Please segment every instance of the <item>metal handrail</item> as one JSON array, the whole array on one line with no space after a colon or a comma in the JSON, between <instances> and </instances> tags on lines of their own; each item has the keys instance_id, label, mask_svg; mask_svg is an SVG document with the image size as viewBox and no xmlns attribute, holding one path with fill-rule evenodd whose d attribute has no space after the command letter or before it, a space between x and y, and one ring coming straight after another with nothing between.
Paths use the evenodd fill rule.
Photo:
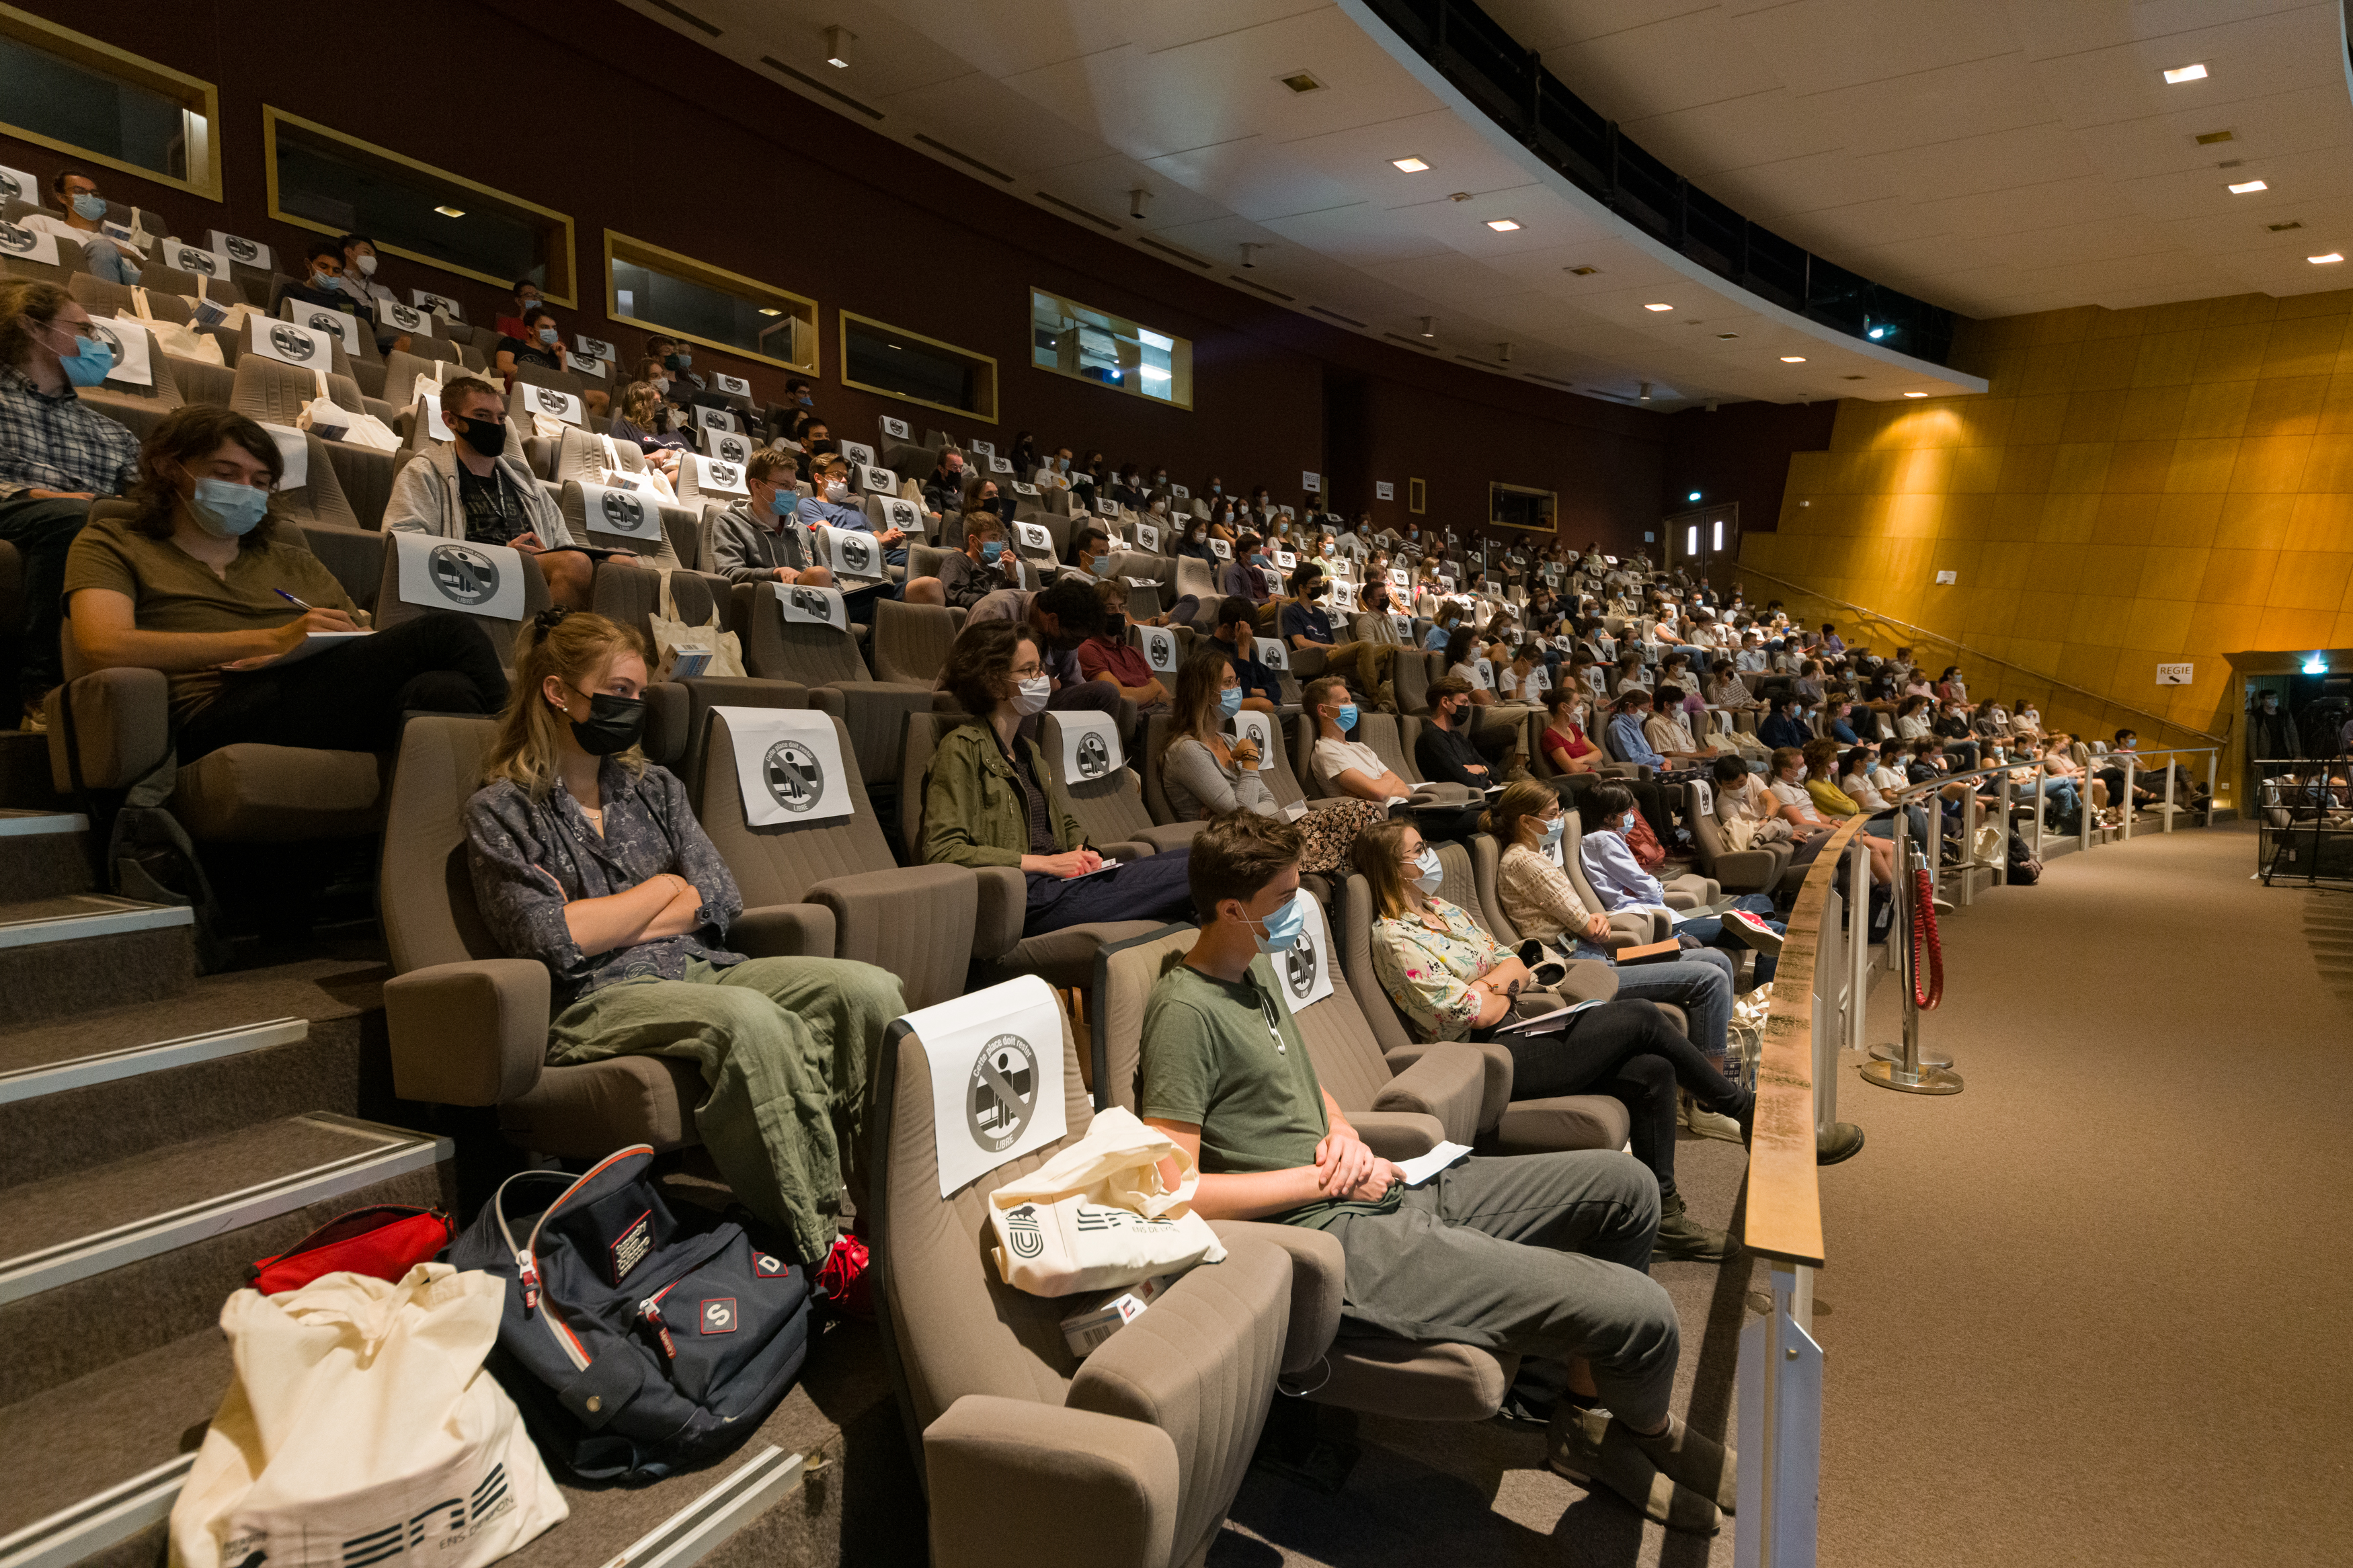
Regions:
<instances>
[{"instance_id":1,"label":"metal handrail","mask_svg":"<svg viewBox=\"0 0 2353 1568\"><path fill-rule=\"evenodd\" d=\"M1918 639L1955 648L1971 658L2009 668L2054 689L2073 693L2105 708L2115 709L2157 724L2226 746L2231 742L2228 735L2216 735L2126 703L1972 647L1953 637L1868 608L1762 570L1745 562L1734 562L1732 568L1839 607L1843 611L1891 628L1901 628Z\"/></svg>"}]
</instances>

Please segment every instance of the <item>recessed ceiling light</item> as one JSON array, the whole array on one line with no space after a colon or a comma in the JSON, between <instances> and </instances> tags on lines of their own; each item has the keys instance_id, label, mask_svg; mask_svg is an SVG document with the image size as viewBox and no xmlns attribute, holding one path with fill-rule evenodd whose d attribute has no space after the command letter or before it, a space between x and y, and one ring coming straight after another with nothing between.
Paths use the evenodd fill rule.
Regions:
<instances>
[{"instance_id":1,"label":"recessed ceiling light","mask_svg":"<svg viewBox=\"0 0 2353 1568\"><path fill-rule=\"evenodd\" d=\"M1905 392L1904 396L1907 398L1926 398L1929 394L1917 391Z\"/></svg>"},{"instance_id":2,"label":"recessed ceiling light","mask_svg":"<svg viewBox=\"0 0 2353 1568\"><path fill-rule=\"evenodd\" d=\"M2270 224L2266 226L2268 230L2274 233L2298 229L2304 226L2299 219L2286 222Z\"/></svg>"},{"instance_id":3,"label":"recessed ceiling light","mask_svg":"<svg viewBox=\"0 0 2353 1568\"><path fill-rule=\"evenodd\" d=\"M2337 252L2332 252L2327 254L2312 256L2306 258L2308 263L2316 265L2339 263L2344 260L2343 254Z\"/></svg>"},{"instance_id":4,"label":"recessed ceiling light","mask_svg":"<svg viewBox=\"0 0 2353 1568\"><path fill-rule=\"evenodd\" d=\"M2202 63L2195 63L2185 67L2163 70L2164 80L2170 86L2208 78L2207 67Z\"/></svg>"},{"instance_id":5,"label":"recessed ceiling light","mask_svg":"<svg viewBox=\"0 0 2353 1568\"><path fill-rule=\"evenodd\" d=\"M1418 157L1408 157L1391 161L1394 166L1402 172L1414 173L1426 171L1430 166L1425 161Z\"/></svg>"},{"instance_id":6,"label":"recessed ceiling light","mask_svg":"<svg viewBox=\"0 0 2353 1568\"><path fill-rule=\"evenodd\" d=\"M1518 230L1521 226L1517 220L1510 218L1501 218L1487 221L1487 226L1497 232L1509 232Z\"/></svg>"},{"instance_id":7,"label":"recessed ceiling light","mask_svg":"<svg viewBox=\"0 0 2353 1568\"><path fill-rule=\"evenodd\" d=\"M448 205L438 205L433 210L439 215L454 218L465 216L464 210Z\"/></svg>"},{"instance_id":8,"label":"recessed ceiling light","mask_svg":"<svg viewBox=\"0 0 2353 1568\"><path fill-rule=\"evenodd\" d=\"M2258 179L2243 182L2232 184L2227 187L2231 194L2250 194L2267 190L2267 182Z\"/></svg>"},{"instance_id":9,"label":"recessed ceiling light","mask_svg":"<svg viewBox=\"0 0 2353 1568\"><path fill-rule=\"evenodd\" d=\"M1320 89L1325 85L1310 73L1303 71L1286 75L1278 79L1284 85L1295 93L1306 93Z\"/></svg>"},{"instance_id":10,"label":"recessed ceiling light","mask_svg":"<svg viewBox=\"0 0 2353 1568\"><path fill-rule=\"evenodd\" d=\"M1806 363L1806 356L1780 356L1782 363Z\"/></svg>"},{"instance_id":11,"label":"recessed ceiling light","mask_svg":"<svg viewBox=\"0 0 2353 1568\"><path fill-rule=\"evenodd\" d=\"M1649 303L1644 306L1645 310L1656 312L1663 312L1672 310L1673 307L1667 303Z\"/></svg>"},{"instance_id":12,"label":"recessed ceiling light","mask_svg":"<svg viewBox=\"0 0 2353 1568\"><path fill-rule=\"evenodd\" d=\"M757 313L766 317L776 317L782 314L781 310L776 308L759 308Z\"/></svg>"}]
</instances>

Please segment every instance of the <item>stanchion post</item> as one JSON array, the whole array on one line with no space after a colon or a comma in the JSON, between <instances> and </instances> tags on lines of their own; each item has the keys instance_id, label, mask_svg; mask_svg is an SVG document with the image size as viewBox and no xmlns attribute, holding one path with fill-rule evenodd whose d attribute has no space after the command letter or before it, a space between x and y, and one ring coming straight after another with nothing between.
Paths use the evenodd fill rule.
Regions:
<instances>
[{"instance_id":1,"label":"stanchion post","mask_svg":"<svg viewBox=\"0 0 2353 1568\"><path fill-rule=\"evenodd\" d=\"M1980 820L1977 781L1971 780L1963 802L1962 823L1963 826L1962 846L1957 864L1959 870L1959 882L1955 902L1961 907L1972 905L1975 879L1976 847Z\"/></svg>"},{"instance_id":2,"label":"stanchion post","mask_svg":"<svg viewBox=\"0 0 2353 1568\"><path fill-rule=\"evenodd\" d=\"M2123 800L2121 804L2121 838L2123 842L2130 843L2137 812L2134 804L2136 773L2135 758L2131 752L2126 752L2123 773Z\"/></svg>"},{"instance_id":3,"label":"stanchion post","mask_svg":"<svg viewBox=\"0 0 2353 1568\"><path fill-rule=\"evenodd\" d=\"M2042 858L2042 849L2047 773L2038 762L2035 769L2032 829L2032 854L2039 862Z\"/></svg>"},{"instance_id":4,"label":"stanchion post","mask_svg":"<svg viewBox=\"0 0 2353 1568\"><path fill-rule=\"evenodd\" d=\"M2092 835L2095 811L2091 794L2094 781L2087 766L2077 782L2079 795L2079 850L2087 851L2092 846Z\"/></svg>"},{"instance_id":5,"label":"stanchion post","mask_svg":"<svg viewBox=\"0 0 2353 1568\"><path fill-rule=\"evenodd\" d=\"M1927 837L1927 843L1922 847L1930 878L1930 887L1932 895L1941 889L1942 824L1944 811L1943 786L1940 783L1926 796L1931 806L1932 831Z\"/></svg>"},{"instance_id":6,"label":"stanchion post","mask_svg":"<svg viewBox=\"0 0 2353 1568\"><path fill-rule=\"evenodd\" d=\"M1873 1046L1873 1060L1862 1068L1863 1081L1897 1091L1926 1095L1947 1095L1960 1092L1964 1083L1947 1056L1921 1050L1914 933L1913 883L1918 868L1907 860L1899 862L1895 879L1897 926L1893 937L1903 948L1903 962L1898 973L1903 1022L1902 1037L1898 1042Z\"/></svg>"},{"instance_id":7,"label":"stanchion post","mask_svg":"<svg viewBox=\"0 0 2353 1568\"><path fill-rule=\"evenodd\" d=\"M2219 748L2208 748L2207 752L2209 759L2206 782L2207 785L2206 795L2209 805L2208 821L2211 826L2212 818L2211 813L2214 801L2217 769L2219 762Z\"/></svg>"},{"instance_id":8,"label":"stanchion post","mask_svg":"<svg viewBox=\"0 0 2353 1568\"><path fill-rule=\"evenodd\" d=\"M2014 795L2013 781L2010 773L2006 769L1998 775L1998 803L2000 822L2002 837L2000 853L1992 868L1992 886L2006 887L2008 879L2008 847Z\"/></svg>"},{"instance_id":9,"label":"stanchion post","mask_svg":"<svg viewBox=\"0 0 2353 1568\"><path fill-rule=\"evenodd\" d=\"M1871 908L1868 851L1860 836L1851 844L1849 886L1862 890L1856 912L1850 916L1850 946L1847 952L1849 997L1844 1047L1859 1053L1864 1049L1868 995L1869 932ZM1905 812L1900 808L1894 813L1895 840L1901 854Z\"/></svg>"},{"instance_id":10,"label":"stanchion post","mask_svg":"<svg viewBox=\"0 0 2353 1568\"><path fill-rule=\"evenodd\" d=\"M2176 753L2168 753L2167 758L2161 832L2169 835L2174 829L2175 801Z\"/></svg>"}]
</instances>

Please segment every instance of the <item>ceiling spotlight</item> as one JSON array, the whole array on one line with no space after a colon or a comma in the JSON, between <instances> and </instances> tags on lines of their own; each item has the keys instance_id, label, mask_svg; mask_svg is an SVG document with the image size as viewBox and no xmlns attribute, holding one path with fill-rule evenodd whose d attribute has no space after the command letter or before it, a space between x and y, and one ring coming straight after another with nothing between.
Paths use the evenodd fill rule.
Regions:
<instances>
[{"instance_id":1,"label":"ceiling spotlight","mask_svg":"<svg viewBox=\"0 0 2353 1568\"><path fill-rule=\"evenodd\" d=\"M1701 500L1703 492L1695 489L1687 493L1687 502L1697 502Z\"/></svg>"},{"instance_id":2,"label":"ceiling spotlight","mask_svg":"<svg viewBox=\"0 0 2353 1568\"><path fill-rule=\"evenodd\" d=\"M827 64L839 68L849 68L848 47L856 41L856 36L839 25L826 28L827 50Z\"/></svg>"},{"instance_id":3,"label":"ceiling spotlight","mask_svg":"<svg viewBox=\"0 0 2353 1568\"><path fill-rule=\"evenodd\" d=\"M2163 77L2168 85L2177 85L2208 78L2207 67L2202 63L2195 63L2185 67L2164 70Z\"/></svg>"},{"instance_id":4,"label":"ceiling spotlight","mask_svg":"<svg viewBox=\"0 0 2353 1568\"><path fill-rule=\"evenodd\" d=\"M1647 310L1654 312L1664 312L1672 310L1673 307L1667 303L1648 303L1643 308Z\"/></svg>"},{"instance_id":5,"label":"ceiling spotlight","mask_svg":"<svg viewBox=\"0 0 2353 1568\"><path fill-rule=\"evenodd\" d=\"M1420 336L1426 339L1434 338L1434 331L1435 316L1426 316L1420 319L1421 324Z\"/></svg>"},{"instance_id":6,"label":"ceiling spotlight","mask_svg":"<svg viewBox=\"0 0 2353 1568\"><path fill-rule=\"evenodd\" d=\"M1865 335L1872 341L1878 341L1883 339L1892 329L1884 325L1877 325L1868 328Z\"/></svg>"},{"instance_id":7,"label":"ceiling spotlight","mask_svg":"<svg viewBox=\"0 0 2353 1568\"><path fill-rule=\"evenodd\" d=\"M1902 394L1905 398L1925 398L1929 395L1925 392L1915 391L1911 391Z\"/></svg>"},{"instance_id":8,"label":"ceiling spotlight","mask_svg":"<svg viewBox=\"0 0 2353 1568\"><path fill-rule=\"evenodd\" d=\"M1239 247L1240 254L1240 265L1245 268L1255 268L1254 255L1257 250L1268 247L1264 242L1243 242Z\"/></svg>"},{"instance_id":9,"label":"ceiling spotlight","mask_svg":"<svg viewBox=\"0 0 2353 1568\"><path fill-rule=\"evenodd\" d=\"M1646 381L1639 384L1639 393L1638 401L1646 403L1651 400L1651 384Z\"/></svg>"},{"instance_id":10,"label":"ceiling spotlight","mask_svg":"<svg viewBox=\"0 0 2353 1568\"><path fill-rule=\"evenodd\" d=\"M2267 189L2267 182L2259 179L2228 184L2229 193L2235 195L2260 192Z\"/></svg>"},{"instance_id":11,"label":"ceiling spotlight","mask_svg":"<svg viewBox=\"0 0 2353 1568\"><path fill-rule=\"evenodd\" d=\"M765 317L778 317L783 313L780 309L765 307L757 309L757 313Z\"/></svg>"},{"instance_id":12,"label":"ceiling spotlight","mask_svg":"<svg viewBox=\"0 0 2353 1568\"><path fill-rule=\"evenodd\" d=\"M2234 133L2231 129L2195 135L2194 141L2197 145L2212 145L2234 141Z\"/></svg>"},{"instance_id":13,"label":"ceiling spotlight","mask_svg":"<svg viewBox=\"0 0 2353 1568\"><path fill-rule=\"evenodd\" d=\"M2339 263L2344 260L2344 256L2337 251L2326 254L2312 256L2306 258L2308 263L2317 265Z\"/></svg>"},{"instance_id":14,"label":"ceiling spotlight","mask_svg":"<svg viewBox=\"0 0 2353 1568\"><path fill-rule=\"evenodd\" d=\"M438 214L453 218L462 217L465 214L463 209L448 205L437 205L433 210Z\"/></svg>"},{"instance_id":15,"label":"ceiling spotlight","mask_svg":"<svg viewBox=\"0 0 2353 1568\"><path fill-rule=\"evenodd\" d=\"M1486 226L1497 232L1510 232L1517 230L1522 226L1517 220L1510 218L1501 218L1488 221Z\"/></svg>"},{"instance_id":16,"label":"ceiling spotlight","mask_svg":"<svg viewBox=\"0 0 2353 1568\"><path fill-rule=\"evenodd\" d=\"M1782 363L1806 363L1806 356L1786 355L1780 357Z\"/></svg>"},{"instance_id":17,"label":"ceiling spotlight","mask_svg":"<svg viewBox=\"0 0 2353 1568\"><path fill-rule=\"evenodd\" d=\"M2307 675L2326 675L2328 668L2325 655L2315 654L2308 657L2302 665L2302 672Z\"/></svg>"},{"instance_id":18,"label":"ceiling spotlight","mask_svg":"<svg viewBox=\"0 0 2353 1568\"><path fill-rule=\"evenodd\" d=\"M1728 331L1716 333L1716 337L1719 341L1737 339L1741 334L1735 332Z\"/></svg>"},{"instance_id":19,"label":"ceiling spotlight","mask_svg":"<svg viewBox=\"0 0 2353 1568\"><path fill-rule=\"evenodd\" d=\"M1393 166L1402 172L1410 173L1425 172L1430 166L1422 159L1411 156L1392 161Z\"/></svg>"},{"instance_id":20,"label":"ceiling spotlight","mask_svg":"<svg viewBox=\"0 0 2353 1568\"><path fill-rule=\"evenodd\" d=\"M1151 192L1142 187L1135 187L1127 192L1130 197L1129 215L1132 219L1142 220L1146 216L1146 205L1151 197Z\"/></svg>"}]
</instances>

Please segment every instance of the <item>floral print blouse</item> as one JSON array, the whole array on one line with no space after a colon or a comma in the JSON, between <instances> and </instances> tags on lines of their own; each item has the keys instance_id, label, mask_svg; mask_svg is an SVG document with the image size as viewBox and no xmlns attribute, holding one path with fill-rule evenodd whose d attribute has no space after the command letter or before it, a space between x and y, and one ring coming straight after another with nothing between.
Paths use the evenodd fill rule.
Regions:
<instances>
[{"instance_id":1,"label":"floral print blouse","mask_svg":"<svg viewBox=\"0 0 2353 1568\"><path fill-rule=\"evenodd\" d=\"M1470 984L1505 956L1494 939L1463 910L1440 898L1429 897L1424 907L1446 927L1441 933L1413 916L1376 920L1370 930L1370 948L1376 973L1388 995L1408 1020L1418 1038L1429 1041L1460 1040L1476 1026L1480 1002L1469 993Z\"/></svg>"}]
</instances>

